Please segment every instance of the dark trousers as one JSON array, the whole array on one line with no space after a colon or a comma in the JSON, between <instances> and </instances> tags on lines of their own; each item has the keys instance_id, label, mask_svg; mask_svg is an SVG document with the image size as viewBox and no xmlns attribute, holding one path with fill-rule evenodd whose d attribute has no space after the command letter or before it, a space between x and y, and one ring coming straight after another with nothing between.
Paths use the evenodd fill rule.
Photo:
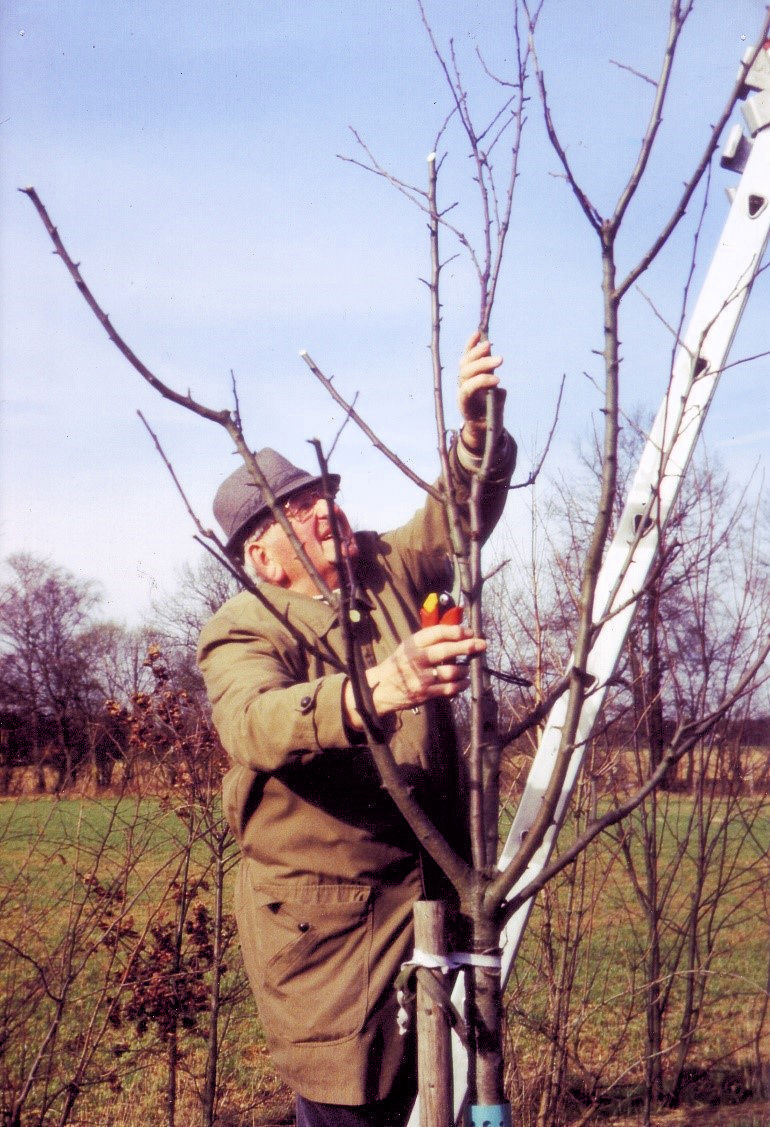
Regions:
<instances>
[{"instance_id":1,"label":"dark trousers","mask_svg":"<svg viewBox=\"0 0 770 1127\"><path fill-rule=\"evenodd\" d=\"M297 1094L296 1101L296 1127L405 1127L409 1117L416 1095L414 1084L410 1083L398 1087L387 1099L358 1106L339 1105L313 1102Z\"/></svg>"}]
</instances>

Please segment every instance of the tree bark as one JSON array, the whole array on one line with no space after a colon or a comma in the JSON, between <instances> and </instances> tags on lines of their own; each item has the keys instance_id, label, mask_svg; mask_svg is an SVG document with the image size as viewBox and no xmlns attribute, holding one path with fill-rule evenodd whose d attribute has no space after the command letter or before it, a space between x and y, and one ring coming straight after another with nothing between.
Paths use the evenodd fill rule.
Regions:
<instances>
[{"instance_id":1,"label":"tree bark","mask_svg":"<svg viewBox=\"0 0 770 1127\"><path fill-rule=\"evenodd\" d=\"M505 1104L502 1031L504 1010L499 969L476 966L470 968L467 977L467 1014L466 1023L468 1029L471 1084L469 1088L469 1103L490 1107ZM474 912L471 950L477 954L490 955L499 952L499 928L493 916L481 909Z\"/></svg>"}]
</instances>

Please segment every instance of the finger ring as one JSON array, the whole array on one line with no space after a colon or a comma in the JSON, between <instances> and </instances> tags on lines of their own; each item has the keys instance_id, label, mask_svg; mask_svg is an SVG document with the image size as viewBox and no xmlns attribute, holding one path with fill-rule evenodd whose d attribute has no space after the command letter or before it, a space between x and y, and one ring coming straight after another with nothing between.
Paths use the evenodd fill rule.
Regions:
<instances>
[{"instance_id":1,"label":"finger ring","mask_svg":"<svg viewBox=\"0 0 770 1127\"><path fill-rule=\"evenodd\" d=\"M439 673L437 667L431 667L431 674L434 682L439 682Z\"/></svg>"}]
</instances>

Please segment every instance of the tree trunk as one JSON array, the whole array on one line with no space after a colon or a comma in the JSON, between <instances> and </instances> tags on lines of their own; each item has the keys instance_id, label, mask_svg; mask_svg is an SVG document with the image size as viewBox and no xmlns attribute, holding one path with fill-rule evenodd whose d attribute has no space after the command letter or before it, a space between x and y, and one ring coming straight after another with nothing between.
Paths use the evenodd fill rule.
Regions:
<instances>
[{"instance_id":1,"label":"tree trunk","mask_svg":"<svg viewBox=\"0 0 770 1127\"><path fill-rule=\"evenodd\" d=\"M662 1093L662 1047L661 974L660 930L661 926L658 878L658 836L656 796L653 792L649 813L650 825L644 839L647 887L648 951L646 962L647 985L645 1002L647 1035L646 1042L644 1123L649 1124L651 1112L658 1106Z\"/></svg>"},{"instance_id":2,"label":"tree trunk","mask_svg":"<svg viewBox=\"0 0 770 1127\"><path fill-rule=\"evenodd\" d=\"M467 993L468 1007L467 1020L469 1047L470 1069L469 1101L471 1105L493 1107L505 1104L502 1037L503 1015L502 993L499 970L475 966L469 969L467 976ZM499 933L494 921L480 910L472 922L472 938L471 949L474 953L486 955L498 953Z\"/></svg>"},{"instance_id":3,"label":"tree trunk","mask_svg":"<svg viewBox=\"0 0 770 1127\"><path fill-rule=\"evenodd\" d=\"M178 1061L178 1039L176 1022L169 1033L168 1041L167 1064L168 1068L166 1100L167 1120L167 1127L175 1127L176 1104Z\"/></svg>"},{"instance_id":4,"label":"tree trunk","mask_svg":"<svg viewBox=\"0 0 770 1127\"><path fill-rule=\"evenodd\" d=\"M661 764L665 750L665 739L662 694L662 672L658 632L659 610L659 591L657 587L648 597L645 603L646 627L647 632L646 723L649 747L651 773ZM672 766L666 774L661 784L661 789L671 789L675 782L676 768Z\"/></svg>"},{"instance_id":5,"label":"tree trunk","mask_svg":"<svg viewBox=\"0 0 770 1127\"><path fill-rule=\"evenodd\" d=\"M216 859L215 864L215 897L212 976L205 1083L203 1097L203 1117L204 1127L213 1127L214 1122L217 1090L217 1076L219 1017L222 967L223 893L225 871L224 866L224 853L227 836L227 830L215 836Z\"/></svg>"}]
</instances>

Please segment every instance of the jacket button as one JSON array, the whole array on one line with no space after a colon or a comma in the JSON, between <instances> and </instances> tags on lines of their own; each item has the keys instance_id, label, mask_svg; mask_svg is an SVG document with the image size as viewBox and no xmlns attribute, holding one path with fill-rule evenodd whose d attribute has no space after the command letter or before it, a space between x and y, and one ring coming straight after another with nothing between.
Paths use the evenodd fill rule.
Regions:
<instances>
[{"instance_id":1,"label":"jacket button","mask_svg":"<svg viewBox=\"0 0 770 1127\"><path fill-rule=\"evenodd\" d=\"M304 715L308 714L312 709L313 703L311 696L306 695L301 698L299 706L300 708L300 712Z\"/></svg>"}]
</instances>

